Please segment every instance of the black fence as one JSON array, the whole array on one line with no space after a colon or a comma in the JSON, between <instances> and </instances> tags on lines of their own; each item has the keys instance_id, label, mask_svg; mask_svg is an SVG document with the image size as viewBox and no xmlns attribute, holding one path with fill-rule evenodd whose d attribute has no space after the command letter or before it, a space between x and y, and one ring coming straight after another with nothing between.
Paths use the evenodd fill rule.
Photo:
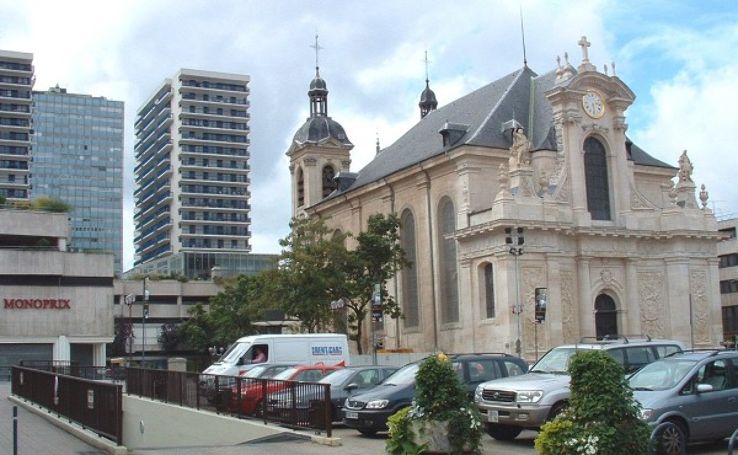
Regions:
<instances>
[{"instance_id":1,"label":"black fence","mask_svg":"<svg viewBox=\"0 0 738 455\"><path fill-rule=\"evenodd\" d=\"M173 371L136 368L126 368L126 392L130 395L135 395L188 407L207 410L239 417L252 417L268 422L273 422L294 428L307 428L325 432L328 437L332 437L332 421L337 417L331 404L330 385L319 383L245 378L238 376L225 376Z\"/></svg>"},{"instance_id":2,"label":"black fence","mask_svg":"<svg viewBox=\"0 0 738 455\"><path fill-rule=\"evenodd\" d=\"M121 385L69 376L64 374L25 367L12 366L12 394L35 403L67 419L95 432L99 435L111 439L118 445L122 445L122 389Z\"/></svg>"},{"instance_id":3,"label":"black fence","mask_svg":"<svg viewBox=\"0 0 738 455\"><path fill-rule=\"evenodd\" d=\"M75 362L51 361L29 361L25 360L20 362L20 366L64 375L93 380L107 380L116 382L125 380L125 368L117 366L100 367L96 366L82 366Z\"/></svg>"}]
</instances>

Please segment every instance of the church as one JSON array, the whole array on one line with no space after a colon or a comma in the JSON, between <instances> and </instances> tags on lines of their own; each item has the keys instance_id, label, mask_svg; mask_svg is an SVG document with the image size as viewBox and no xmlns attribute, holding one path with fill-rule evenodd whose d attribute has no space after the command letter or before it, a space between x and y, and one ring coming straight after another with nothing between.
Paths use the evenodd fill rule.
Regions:
<instances>
[{"instance_id":1,"label":"church","mask_svg":"<svg viewBox=\"0 0 738 455\"><path fill-rule=\"evenodd\" d=\"M692 180L692 164L686 150L670 164L655 159L628 138L625 112L636 96L616 74L614 64L600 71L588 58L589 41L581 37L581 63L575 68L566 57L554 70L540 75L526 66L441 107L427 79L419 101L420 121L391 145L383 149L360 171L350 169L352 144L342 126L328 115L327 85L318 68L309 88L310 116L295 134L287 153L290 163L293 216L323 217L332 229L360 233L372 213L397 214L401 221L401 244L413 266L400 272L388 286L402 307L403 318L375 323L386 348L409 348L419 352L507 352L531 359L551 347L589 337L626 335L676 339L695 347L714 346L722 340L717 249L721 236L713 213L707 207L708 192ZM369 335L374 323L365 321Z\"/></svg>"}]
</instances>

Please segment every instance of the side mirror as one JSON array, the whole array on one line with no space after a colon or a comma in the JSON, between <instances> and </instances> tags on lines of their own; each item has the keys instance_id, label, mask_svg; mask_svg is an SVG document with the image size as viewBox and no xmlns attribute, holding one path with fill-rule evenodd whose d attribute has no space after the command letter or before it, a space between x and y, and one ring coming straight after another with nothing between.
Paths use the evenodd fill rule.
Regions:
<instances>
[{"instance_id":1,"label":"side mirror","mask_svg":"<svg viewBox=\"0 0 738 455\"><path fill-rule=\"evenodd\" d=\"M352 383L347 385L343 388L348 392L352 392L354 390L359 388L359 385L356 383Z\"/></svg>"},{"instance_id":2,"label":"side mirror","mask_svg":"<svg viewBox=\"0 0 738 455\"><path fill-rule=\"evenodd\" d=\"M714 390L712 385L708 384L698 384L696 389L697 393L699 393L710 392Z\"/></svg>"}]
</instances>

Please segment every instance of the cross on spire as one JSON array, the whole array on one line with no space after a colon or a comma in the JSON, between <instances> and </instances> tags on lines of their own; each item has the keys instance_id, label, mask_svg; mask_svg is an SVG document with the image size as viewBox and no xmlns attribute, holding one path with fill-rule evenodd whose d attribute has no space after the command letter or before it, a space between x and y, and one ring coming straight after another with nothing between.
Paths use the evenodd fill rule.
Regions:
<instances>
[{"instance_id":1,"label":"cross on spire","mask_svg":"<svg viewBox=\"0 0 738 455\"><path fill-rule=\"evenodd\" d=\"M315 44L309 46L314 49L315 49L315 57L316 75L318 74L319 70L319 51L324 48L320 46L318 41L319 37L319 36L316 32L315 37Z\"/></svg>"},{"instance_id":2,"label":"cross on spire","mask_svg":"<svg viewBox=\"0 0 738 455\"><path fill-rule=\"evenodd\" d=\"M427 85L429 82L429 64L430 62L428 58L428 53L426 49L425 52L424 62L425 66L425 77Z\"/></svg>"},{"instance_id":3,"label":"cross on spire","mask_svg":"<svg viewBox=\"0 0 738 455\"><path fill-rule=\"evenodd\" d=\"M582 36L578 43L578 44L582 49L583 56L582 60L582 64L587 64L589 63L588 52L588 47L590 47L591 43L587 41L586 36Z\"/></svg>"}]
</instances>

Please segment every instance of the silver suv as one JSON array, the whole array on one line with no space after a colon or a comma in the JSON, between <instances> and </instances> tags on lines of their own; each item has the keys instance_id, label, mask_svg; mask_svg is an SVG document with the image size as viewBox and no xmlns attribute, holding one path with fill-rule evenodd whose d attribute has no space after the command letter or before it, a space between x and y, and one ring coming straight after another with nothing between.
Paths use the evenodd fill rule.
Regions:
<instances>
[{"instance_id":1,"label":"silver suv","mask_svg":"<svg viewBox=\"0 0 738 455\"><path fill-rule=\"evenodd\" d=\"M738 351L713 350L678 353L648 365L629 378L629 383L634 392L634 397L642 405L641 418L654 428L665 422L672 423L660 427L658 436L659 446L658 453L673 454L684 453L686 442L717 440L729 437L738 427Z\"/></svg>"},{"instance_id":2,"label":"silver suv","mask_svg":"<svg viewBox=\"0 0 738 455\"><path fill-rule=\"evenodd\" d=\"M524 429L538 429L545 422L554 417L566 407L570 396L569 384L570 380L567 370L570 358L579 350L603 350L623 365L627 375L654 361L685 349L683 344L677 341L652 339L648 337L634 339L620 336L606 338L602 340L588 339L576 344L564 345L549 350L526 374L493 380L480 384L475 391L474 401L482 414L488 434L497 440L512 440Z\"/></svg>"}]
</instances>

